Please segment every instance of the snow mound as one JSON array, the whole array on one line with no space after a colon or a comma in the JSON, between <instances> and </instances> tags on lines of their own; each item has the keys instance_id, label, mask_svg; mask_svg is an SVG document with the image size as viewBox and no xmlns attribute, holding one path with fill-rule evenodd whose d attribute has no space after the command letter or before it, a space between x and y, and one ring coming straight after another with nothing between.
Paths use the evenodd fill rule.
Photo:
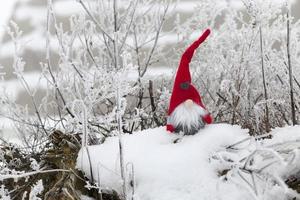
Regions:
<instances>
[{"instance_id":1,"label":"snow mound","mask_svg":"<svg viewBox=\"0 0 300 200\"><path fill-rule=\"evenodd\" d=\"M130 174L133 165L134 173L134 186L135 184L134 196L134 200L236 200L240 199L247 200L251 200L256 199L254 192L243 184L232 181L226 181L220 177L220 170L225 169L230 166L213 159L218 156L218 152L225 152L231 145L236 143L240 145L238 141L249 141L247 145L254 143L250 148L231 155L230 168L234 168L247 152L252 154L253 149L261 145L274 145L274 142L283 141L285 129L279 130L275 130L276 134L273 140L257 142L249 139L248 131L236 126L225 124L215 124L207 126L197 134L192 136L185 136L177 143L173 143L179 136L166 132L164 127L157 128L143 131L130 135L121 136L124 147L124 158L126 165L126 174ZM94 146L90 146L81 150L78 157L77 163L77 167L83 170L90 179L92 174L93 180L99 184L101 189L113 189L121 193L122 189L122 182L120 177L119 144L118 137L110 137L102 145ZM295 141L300 138L300 135L296 133L300 128L296 127L287 134ZM277 189L278 193L283 191Z\"/></svg>"},{"instance_id":2,"label":"snow mound","mask_svg":"<svg viewBox=\"0 0 300 200\"><path fill-rule=\"evenodd\" d=\"M222 124L208 126L197 134L193 136L185 136L179 143L172 143L178 136L166 132L164 127L139 132L132 135L123 135L125 163L133 163L136 180L136 198L146 200L158 200L185 199L189 200L198 199L216 199L220 194L216 193L219 180L216 172L211 165L209 159L213 153L224 148L228 145L247 137L247 130L242 130L237 126L233 126ZM93 175L94 179L103 187L112 188L120 192L121 188L119 162L118 137L107 138L104 144L97 146L90 146L88 150L91 157ZM90 169L86 151L79 152L78 166L90 176Z\"/></svg>"}]
</instances>

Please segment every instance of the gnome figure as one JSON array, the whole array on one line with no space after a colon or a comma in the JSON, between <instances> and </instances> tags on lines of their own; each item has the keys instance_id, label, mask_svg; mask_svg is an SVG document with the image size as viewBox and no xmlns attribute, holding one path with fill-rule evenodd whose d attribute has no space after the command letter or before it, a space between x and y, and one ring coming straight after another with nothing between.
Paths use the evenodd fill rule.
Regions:
<instances>
[{"instance_id":1,"label":"gnome figure","mask_svg":"<svg viewBox=\"0 0 300 200\"><path fill-rule=\"evenodd\" d=\"M202 128L207 124L212 123L212 117L206 109L201 100L200 95L196 88L192 85L191 81L191 77L189 67L189 63L190 63L194 53L201 43L204 42L210 33L210 29L207 29L198 40L197 40L189 47L187 49L182 56L176 75L172 93L168 112L167 127L166 127L168 131L178 133L182 132L185 135L194 135Z\"/></svg>"}]
</instances>

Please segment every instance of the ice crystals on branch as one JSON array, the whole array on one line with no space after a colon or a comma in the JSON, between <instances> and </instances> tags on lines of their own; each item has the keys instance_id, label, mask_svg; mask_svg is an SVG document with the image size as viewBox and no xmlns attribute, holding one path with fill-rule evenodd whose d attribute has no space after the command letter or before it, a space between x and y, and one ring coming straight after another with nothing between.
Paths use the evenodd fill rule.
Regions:
<instances>
[{"instance_id":1,"label":"ice crystals on branch","mask_svg":"<svg viewBox=\"0 0 300 200\"><path fill-rule=\"evenodd\" d=\"M248 190L253 197L253 199L271 199L274 194L274 196L279 195L275 198L283 199L287 196L297 195L294 190L289 189L284 180L293 173L297 172L299 165L299 157L296 156L300 148L300 141L296 142L292 140L285 139L283 143L276 135L274 140L270 139L262 140L250 137L242 140L241 141L226 147L226 150L218 151L211 157L213 162L217 162L219 166L219 174L222 178L224 182L228 182L236 184L244 189ZM286 134L293 134L293 131L286 131ZM281 137L284 133L282 130Z\"/></svg>"}]
</instances>

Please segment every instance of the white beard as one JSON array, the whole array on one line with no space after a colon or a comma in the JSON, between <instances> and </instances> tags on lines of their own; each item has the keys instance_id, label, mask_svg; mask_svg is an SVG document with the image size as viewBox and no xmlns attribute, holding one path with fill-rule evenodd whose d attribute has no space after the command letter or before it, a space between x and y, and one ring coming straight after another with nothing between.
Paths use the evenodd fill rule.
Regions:
<instances>
[{"instance_id":1,"label":"white beard","mask_svg":"<svg viewBox=\"0 0 300 200\"><path fill-rule=\"evenodd\" d=\"M207 114L207 112L205 109L198 105L194 103L193 104L188 106L184 102L177 106L176 108L169 117L168 122L174 126L176 132L181 131L183 131L185 135L192 135L196 133L199 129L203 128L205 124L204 123L201 117Z\"/></svg>"}]
</instances>

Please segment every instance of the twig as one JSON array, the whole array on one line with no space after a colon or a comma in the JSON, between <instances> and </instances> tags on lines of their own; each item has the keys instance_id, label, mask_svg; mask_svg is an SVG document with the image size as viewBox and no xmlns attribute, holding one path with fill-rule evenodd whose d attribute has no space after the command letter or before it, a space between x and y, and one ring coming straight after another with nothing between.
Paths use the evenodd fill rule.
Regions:
<instances>
[{"instance_id":1,"label":"twig","mask_svg":"<svg viewBox=\"0 0 300 200\"><path fill-rule=\"evenodd\" d=\"M209 90L209 89L204 81L201 76L200 74L199 77L205 89L209 95L211 99L212 99L214 103L216 102L214 98Z\"/></svg>"},{"instance_id":2,"label":"twig","mask_svg":"<svg viewBox=\"0 0 300 200\"><path fill-rule=\"evenodd\" d=\"M127 28L127 30L125 34L125 38L124 36L123 41L120 46L119 52L122 52L123 48L126 43L127 38L129 34L131 26L132 26L134 20L135 12L137 8L138 2L140 0L136 0L136 4L135 2L133 10L131 17L130 22ZM121 21L119 26L121 26L122 22Z\"/></svg>"},{"instance_id":3,"label":"twig","mask_svg":"<svg viewBox=\"0 0 300 200\"><path fill-rule=\"evenodd\" d=\"M88 158L90 171L91 177L91 182L94 182L93 172L93 168L91 160L90 152L89 151L88 146L84 147L86 148Z\"/></svg>"},{"instance_id":4,"label":"twig","mask_svg":"<svg viewBox=\"0 0 300 200\"><path fill-rule=\"evenodd\" d=\"M290 45L290 22L289 11L289 7L287 10L287 54L288 64L289 78L290 90L291 108L291 113L292 123L294 127L297 123L296 119L295 106L294 94L293 87L293 74L291 62Z\"/></svg>"},{"instance_id":5,"label":"twig","mask_svg":"<svg viewBox=\"0 0 300 200\"><path fill-rule=\"evenodd\" d=\"M113 38L102 28L100 24L91 13L83 2L82 0L78 0L78 1L82 6L85 11L95 24L100 30L104 35L112 41L113 41Z\"/></svg>"},{"instance_id":6,"label":"twig","mask_svg":"<svg viewBox=\"0 0 300 200\"><path fill-rule=\"evenodd\" d=\"M153 115L153 119L158 127L159 126L162 124L160 124L158 119L157 118L156 111L155 113L156 109L155 102L153 92L153 81L149 80L149 92L151 107Z\"/></svg>"},{"instance_id":7,"label":"twig","mask_svg":"<svg viewBox=\"0 0 300 200\"><path fill-rule=\"evenodd\" d=\"M49 173L56 172L71 172L70 170L60 169L50 169L52 170L47 170L39 171L41 170L35 171L19 174L14 174L4 175L0 175L0 180L2 181L8 179L16 179L23 178L34 175L39 174Z\"/></svg>"},{"instance_id":8,"label":"twig","mask_svg":"<svg viewBox=\"0 0 300 200\"><path fill-rule=\"evenodd\" d=\"M248 137L244 139L233 144L226 147L226 149L235 149L232 147L234 147L240 144L252 139L252 137Z\"/></svg>"},{"instance_id":9,"label":"twig","mask_svg":"<svg viewBox=\"0 0 300 200\"><path fill-rule=\"evenodd\" d=\"M127 200L127 190L126 183L125 170L124 151L122 133L122 126L121 105L121 87L120 89L121 84L118 82L116 94L117 110L117 114L116 119L117 117L118 131L118 135L119 139L118 141L120 157L120 169L122 181L122 192L125 200ZM119 54L118 49L119 51L118 44L118 26L117 28L118 23L117 8L118 10L117 4L117 0L113 0L114 30L114 37L113 41L114 47L113 45L114 51L114 62L115 70L119 70L119 62L118 64L119 58ZM118 76L120 82L120 73Z\"/></svg>"},{"instance_id":10,"label":"twig","mask_svg":"<svg viewBox=\"0 0 300 200\"><path fill-rule=\"evenodd\" d=\"M268 98L267 88L265 74L264 58L263 43L263 37L262 32L262 28L261 26L259 27L260 39L261 62L261 66L263 82L264 93L265 101L265 107L266 115L265 126L266 132L270 132L270 128L269 115L269 109L267 104Z\"/></svg>"},{"instance_id":11,"label":"twig","mask_svg":"<svg viewBox=\"0 0 300 200\"><path fill-rule=\"evenodd\" d=\"M152 57L157 44L160 33L162 29L162 27L164 23L165 19L169 6L169 4L168 4L165 9L163 14L162 19L156 33L155 40L147 60L143 71L141 74L141 77L143 77L146 72Z\"/></svg>"}]
</instances>

